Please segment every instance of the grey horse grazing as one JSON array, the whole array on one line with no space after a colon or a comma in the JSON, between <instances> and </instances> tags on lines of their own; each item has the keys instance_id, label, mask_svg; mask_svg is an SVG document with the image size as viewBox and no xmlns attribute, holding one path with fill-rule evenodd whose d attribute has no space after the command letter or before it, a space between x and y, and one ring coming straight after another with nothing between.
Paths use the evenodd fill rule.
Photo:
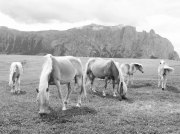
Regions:
<instances>
[{"instance_id":1,"label":"grey horse grazing","mask_svg":"<svg viewBox=\"0 0 180 134\"><path fill-rule=\"evenodd\" d=\"M142 64L136 63L132 63L130 64L121 64L120 66L120 70L121 70L127 84L128 85L130 80L131 84L133 84L133 77L134 73L138 70L143 73L144 73Z\"/></svg>"},{"instance_id":2,"label":"grey horse grazing","mask_svg":"<svg viewBox=\"0 0 180 134\"><path fill-rule=\"evenodd\" d=\"M91 83L91 89L93 92L97 92L93 89L93 85L95 78L105 79L105 85L103 89L103 96L107 96L106 95L105 91L107 87L107 82L108 80L112 80L113 86L113 96L116 96L115 85L117 82L118 87L117 91L123 99L124 97L125 99L127 89L126 85L123 84L126 84L122 82L119 74L119 70L115 63L112 59L108 60L105 60L101 58L90 58L86 64L85 71L84 70L85 75L84 76L85 80L85 84L87 80L89 77L89 79Z\"/></svg>"},{"instance_id":3,"label":"grey horse grazing","mask_svg":"<svg viewBox=\"0 0 180 134\"><path fill-rule=\"evenodd\" d=\"M86 95L86 91L84 86L83 71L82 64L80 60L81 59L71 56L63 56L57 57L53 56L50 54L49 54L45 56L46 58L46 60L43 66L42 72L41 73L39 85L39 89L36 89L38 94L37 95L37 99L39 106L40 109L39 114L49 113L48 104L49 106L49 85L56 85L56 86L58 90L59 98L62 99L62 110L66 110L66 106L68 101L69 96L72 90L71 89L71 82L73 82L74 81L77 86L80 87L81 90L80 90L78 98L78 102L76 106L80 107L81 105L81 101L82 93L84 92L85 97ZM64 100L64 98L61 91L61 84L66 84L68 88L68 92L65 98Z\"/></svg>"},{"instance_id":4,"label":"grey horse grazing","mask_svg":"<svg viewBox=\"0 0 180 134\"><path fill-rule=\"evenodd\" d=\"M166 64L164 60L162 60L161 59L160 64L158 67L158 87L160 87L160 84L163 91L166 87L167 80L167 76L174 71L174 68L171 67Z\"/></svg>"}]
</instances>

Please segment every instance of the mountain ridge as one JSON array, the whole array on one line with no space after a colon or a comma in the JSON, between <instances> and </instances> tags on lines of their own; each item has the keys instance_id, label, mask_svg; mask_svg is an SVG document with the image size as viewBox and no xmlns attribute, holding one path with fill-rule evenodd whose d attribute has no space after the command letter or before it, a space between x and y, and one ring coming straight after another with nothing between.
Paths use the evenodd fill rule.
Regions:
<instances>
[{"instance_id":1,"label":"mountain ridge","mask_svg":"<svg viewBox=\"0 0 180 134\"><path fill-rule=\"evenodd\" d=\"M118 25L116 26L106 26L94 24L90 24L82 27L71 28L71 29L61 31L57 30L32 31L20 31L15 29L11 29L6 27L0 27L0 53L7 54L15 54L38 55L42 55L48 53L55 55L67 55L97 57L134 58L161 58L166 59L179 60L179 56L175 50L174 52L174 48L172 44L168 39L164 38L159 35L152 29L148 32L144 31L140 32L137 32L135 27L131 26Z\"/></svg>"}]
</instances>

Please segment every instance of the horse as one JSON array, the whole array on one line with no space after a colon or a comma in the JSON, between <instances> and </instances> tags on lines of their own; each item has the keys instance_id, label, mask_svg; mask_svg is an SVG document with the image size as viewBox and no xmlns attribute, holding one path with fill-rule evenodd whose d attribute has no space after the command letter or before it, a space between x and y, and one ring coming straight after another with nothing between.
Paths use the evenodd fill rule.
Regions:
<instances>
[{"instance_id":1,"label":"horse","mask_svg":"<svg viewBox=\"0 0 180 134\"><path fill-rule=\"evenodd\" d=\"M20 78L23 73L23 66L27 63L24 61L20 62L12 62L10 66L9 82L9 84L10 88L11 86L11 92L13 93L17 93L15 92L20 93Z\"/></svg>"},{"instance_id":2,"label":"horse","mask_svg":"<svg viewBox=\"0 0 180 134\"><path fill-rule=\"evenodd\" d=\"M158 87L160 87L160 84L163 91L166 87L167 81L167 76L174 71L174 68L171 67L167 65L165 61L163 59L162 61L161 59L160 64L158 67Z\"/></svg>"},{"instance_id":3,"label":"horse","mask_svg":"<svg viewBox=\"0 0 180 134\"><path fill-rule=\"evenodd\" d=\"M83 91L85 96L86 96L86 90L84 84L83 73L83 69L82 64L80 59L72 56L61 56L57 57L50 54L48 54L43 57L45 57L45 61L43 65L40 77L39 83L39 87L40 88L36 89L37 93L37 99L39 106L39 114L47 114L50 112L48 108L49 108L49 86L52 85L56 85L58 92L59 98L62 99L62 109L63 111L66 110L66 106L68 101L69 96L72 90L71 89L71 83L74 82L79 88L80 86L80 91L78 97L78 101L76 106L79 107L81 106L81 98ZM62 91L61 86L62 84L66 84L68 89L67 95L66 96L64 100L64 98L61 89Z\"/></svg>"},{"instance_id":4,"label":"horse","mask_svg":"<svg viewBox=\"0 0 180 134\"><path fill-rule=\"evenodd\" d=\"M138 70L142 73L144 73L142 64L137 63L133 63L127 64L128 63L124 64L124 63L120 65L120 70L122 71L122 75L124 76L127 86L128 85L130 80L131 84L133 84L133 80L134 78L133 77L134 73Z\"/></svg>"},{"instance_id":5,"label":"horse","mask_svg":"<svg viewBox=\"0 0 180 134\"><path fill-rule=\"evenodd\" d=\"M93 85L95 78L105 79L105 84L103 90L103 96L106 96L105 89L106 91L107 85L108 80L112 80L113 90L113 94L114 98L116 96L115 85L116 83L118 86L117 91L123 100L124 99L125 99L127 88L124 82L120 80L122 79L121 78L119 74L119 70L117 66L113 60L111 59L107 60L100 58L90 58L87 62L85 66L84 77L85 84L87 81L87 79L89 79L91 84L90 88L93 92L97 92L95 91L97 90L93 89Z\"/></svg>"}]
</instances>

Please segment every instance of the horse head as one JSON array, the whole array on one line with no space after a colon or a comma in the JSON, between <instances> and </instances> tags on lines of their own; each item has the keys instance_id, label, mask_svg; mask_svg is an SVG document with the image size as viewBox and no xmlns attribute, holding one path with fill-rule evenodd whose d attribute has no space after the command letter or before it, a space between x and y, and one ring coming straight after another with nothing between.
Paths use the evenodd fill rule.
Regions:
<instances>
[{"instance_id":1,"label":"horse head","mask_svg":"<svg viewBox=\"0 0 180 134\"><path fill-rule=\"evenodd\" d=\"M49 85L48 80L49 82L49 76L52 71L52 55L49 54L45 56L47 58L45 63L44 63L40 78L39 87L39 89L36 89L37 93L37 99L40 110L39 108L39 114L49 113L48 107L49 105Z\"/></svg>"},{"instance_id":2,"label":"horse head","mask_svg":"<svg viewBox=\"0 0 180 134\"><path fill-rule=\"evenodd\" d=\"M142 73L144 73L143 67L142 64L136 63L134 63L135 68L138 70Z\"/></svg>"}]
</instances>

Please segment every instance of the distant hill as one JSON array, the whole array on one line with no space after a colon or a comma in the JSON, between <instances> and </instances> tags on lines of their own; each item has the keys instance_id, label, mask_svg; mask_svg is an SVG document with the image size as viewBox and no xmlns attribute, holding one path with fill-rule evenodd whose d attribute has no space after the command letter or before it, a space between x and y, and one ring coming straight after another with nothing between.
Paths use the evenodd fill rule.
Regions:
<instances>
[{"instance_id":1,"label":"distant hill","mask_svg":"<svg viewBox=\"0 0 180 134\"><path fill-rule=\"evenodd\" d=\"M15 54L38 55L42 55L46 53L50 53L54 55L63 55L86 56L106 57L131 58L163 58L168 59L179 60L179 57L172 44L168 39L164 38L157 34L156 34L154 30L150 30L150 32L142 31L144 32L137 32L135 27L118 25L119 26L105 26L92 24L83 27L75 28L63 31L51 30L45 31L31 32L27 32L10 29L6 27L0 27L0 53L5 54Z\"/></svg>"}]
</instances>

